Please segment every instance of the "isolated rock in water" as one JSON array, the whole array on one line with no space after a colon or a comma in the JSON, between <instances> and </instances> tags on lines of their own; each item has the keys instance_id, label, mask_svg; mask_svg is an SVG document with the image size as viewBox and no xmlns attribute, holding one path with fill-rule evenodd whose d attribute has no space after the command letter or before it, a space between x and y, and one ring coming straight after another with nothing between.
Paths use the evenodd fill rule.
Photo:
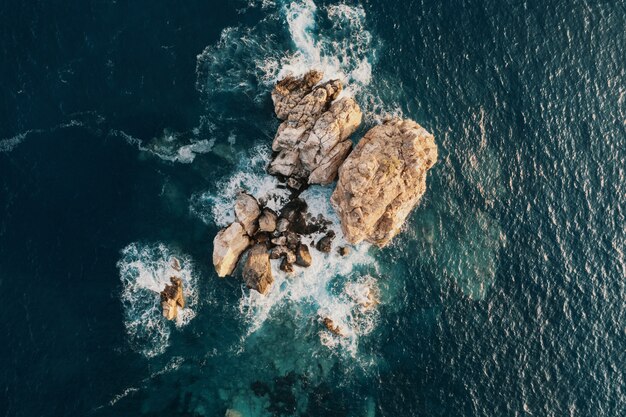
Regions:
<instances>
[{"instance_id":1,"label":"isolated rock in water","mask_svg":"<svg viewBox=\"0 0 626 417\"><path fill-rule=\"evenodd\" d=\"M171 284L166 285L164 290L160 292L161 305L164 317L169 320L175 320L177 317L178 307L184 308L185 302L183 295L183 291L182 280L177 277L170 277Z\"/></svg>"},{"instance_id":2,"label":"isolated rock in water","mask_svg":"<svg viewBox=\"0 0 626 417\"><path fill-rule=\"evenodd\" d=\"M257 200L252 196L244 192L240 192L235 203L235 214L238 220L242 225L249 236L253 236L256 232L258 227L257 221L261 213Z\"/></svg>"},{"instance_id":3,"label":"isolated rock in water","mask_svg":"<svg viewBox=\"0 0 626 417\"><path fill-rule=\"evenodd\" d=\"M331 197L331 202L340 219L343 232L348 241L355 244L365 240L382 247L386 245L399 231L410 212L415 207L426 190L426 173L437 161L437 149L433 135L412 120L391 119L383 124L372 128L361 140L339 169L339 177L336 188Z\"/></svg>"},{"instance_id":4,"label":"isolated rock in water","mask_svg":"<svg viewBox=\"0 0 626 417\"><path fill-rule=\"evenodd\" d=\"M270 232L270 233L275 231L278 217L276 213L268 208L264 208L261 215L259 218L259 231Z\"/></svg>"},{"instance_id":5,"label":"isolated rock in water","mask_svg":"<svg viewBox=\"0 0 626 417\"><path fill-rule=\"evenodd\" d=\"M345 256L349 255L350 251L351 250L347 247L344 246L340 247L339 246L338 251L339 255L344 256Z\"/></svg>"},{"instance_id":6,"label":"isolated rock in water","mask_svg":"<svg viewBox=\"0 0 626 417\"><path fill-rule=\"evenodd\" d=\"M238 222L234 222L229 226L218 233L214 239L213 262L216 271L219 277L224 277L232 274L242 253L247 249L251 242L242 225Z\"/></svg>"},{"instance_id":7,"label":"isolated rock in water","mask_svg":"<svg viewBox=\"0 0 626 417\"><path fill-rule=\"evenodd\" d=\"M362 113L357 103L351 98L337 99L343 87L340 81L334 79L317 86L311 82L321 80L322 74L317 71L312 71L297 79L288 77L278 83L272 93L276 113L279 118L285 120L279 127L271 148L278 153L268 169L271 174L289 177L288 181L301 180L310 184L329 184L336 178L337 170L352 148L352 143L348 138L358 127L362 120Z\"/></svg>"},{"instance_id":8,"label":"isolated rock in water","mask_svg":"<svg viewBox=\"0 0 626 417\"><path fill-rule=\"evenodd\" d=\"M296 249L296 259L295 263L300 266L305 267L310 267L312 260L308 246L305 244L299 244Z\"/></svg>"},{"instance_id":9,"label":"isolated rock in water","mask_svg":"<svg viewBox=\"0 0 626 417\"><path fill-rule=\"evenodd\" d=\"M334 334L340 336L345 337L345 333L342 328L335 324L331 318L327 317L326 316L323 320L323 324L324 324L326 328Z\"/></svg>"},{"instance_id":10,"label":"isolated rock in water","mask_svg":"<svg viewBox=\"0 0 626 417\"><path fill-rule=\"evenodd\" d=\"M326 253L330 253L332 246L332 242L335 236L335 232L331 230L323 237L317 242L316 247L320 252Z\"/></svg>"},{"instance_id":11,"label":"isolated rock in water","mask_svg":"<svg viewBox=\"0 0 626 417\"><path fill-rule=\"evenodd\" d=\"M273 281L269 256L267 249L264 245L255 245L248 251L248 257L244 266L243 275L244 280L248 288L255 290L264 295L269 289Z\"/></svg>"}]
</instances>

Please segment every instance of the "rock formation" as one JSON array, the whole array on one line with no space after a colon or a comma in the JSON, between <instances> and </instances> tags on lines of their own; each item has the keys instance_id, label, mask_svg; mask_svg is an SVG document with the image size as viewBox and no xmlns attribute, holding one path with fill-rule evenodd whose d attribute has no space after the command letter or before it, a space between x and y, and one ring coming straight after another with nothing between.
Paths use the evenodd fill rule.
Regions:
<instances>
[{"instance_id":1,"label":"rock formation","mask_svg":"<svg viewBox=\"0 0 626 417\"><path fill-rule=\"evenodd\" d=\"M276 213L272 210L266 207L259 218L259 230L271 233L276 230L277 221L278 217Z\"/></svg>"},{"instance_id":2,"label":"rock formation","mask_svg":"<svg viewBox=\"0 0 626 417\"><path fill-rule=\"evenodd\" d=\"M362 113L357 103L351 98L338 98L343 88L339 80L331 80L320 85L315 85L324 77L320 71L310 71L301 78L287 77L278 83L271 94L277 116L284 121L280 126L273 141L272 148L277 154L269 166L269 173L287 178L287 184L292 188L298 189L305 184L330 184L336 177L338 168L349 153L352 147L349 137L360 125L362 118Z\"/></svg>"},{"instance_id":3,"label":"rock formation","mask_svg":"<svg viewBox=\"0 0 626 417\"><path fill-rule=\"evenodd\" d=\"M214 239L213 262L217 273L219 277L224 277L232 274L242 253L246 250L251 243L251 241L244 228L239 222L235 222L218 233Z\"/></svg>"},{"instance_id":4,"label":"rock formation","mask_svg":"<svg viewBox=\"0 0 626 417\"><path fill-rule=\"evenodd\" d=\"M258 228L258 220L260 213L260 209L257 200L252 196L242 191L238 196L235 205L235 214L237 219L241 224L249 236L253 236L256 232Z\"/></svg>"},{"instance_id":5,"label":"rock formation","mask_svg":"<svg viewBox=\"0 0 626 417\"><path fill-rule=\"evenodd\" d=\"M426 190L426 173L433 166L437 159L437 148L433 136L418 124L410 120L391 119L367 132L340 168L337 186L331 197L331 202L339 216L344 234L348 241L355 244L365 240L381 247L385 246L399 231L410 212L415 207Z\"/></svg>"},{"instance_id":6,"label":"rock formation","mask_svg":"<svg viewBox=\"0 0 626 417\"><path fill-rule=\"evenodd\" d=\"M274 280L272 274L268 250L264 245L257 244L248 251L248 257L244 266L243 275L244 280L248 288L253 289L264 295L269 289Z\"/></svg>"},{"instance_id":7,"label":"rock formation","mask_svg":"<svg viewBox=\"0 0 626 417\"><path fill-rule=\"evenodd\" d=\"M177 317L178 307L184 308L185 302L183 295L183 291L182 280L177 277L170 277L171 285L166 285L163 291L160 292L161 305L164 317L169 320L175 320Z\"/></svg>"}]
</instances>

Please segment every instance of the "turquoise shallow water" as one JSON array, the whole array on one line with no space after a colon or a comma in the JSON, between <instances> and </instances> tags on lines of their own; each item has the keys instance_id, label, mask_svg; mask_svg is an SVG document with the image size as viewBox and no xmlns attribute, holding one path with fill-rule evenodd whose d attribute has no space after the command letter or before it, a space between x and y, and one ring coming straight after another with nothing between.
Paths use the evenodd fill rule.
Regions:
<instances>
[{"instance_id":1,"label":"turquoise shallow water","mask_svg":"<svg viewBox=\"0 0 626 417\"><path fill-rule=\"evenodd\" d=\"M128 4L95 2L7 4L0 13L2 44L0 98L0 334L4 335L0 358L0 414L10 416L100 415L167 415L222 416L231 408L246 416L620 416L626 414L625 240L626 77L623 61L626 8L623 2L508 1L278 2L188 2L175 6L159 1ZM392 245L384 250L362 247L345 260L315 258L315 268L291 281L279 277L269 298L253 297L237 279L218 280L211 266L212 237L233 216L229 209L237 186L260 195L270 195L275 184L263 171L277 123L268 95L273 81L287 70L303 71L313 65L345 80L365 113L365 124L354 140L387 113L413 118L434 133L441 157L429 174L427 194ZM177 325L160 320L154 291L163 283L172 254L183 260L189 307ZM351 331L345 340L328 337L318 322L319 314L331 314ZM333 216L325 203L331 190L313 186L306 195L312 209ZM380 305L370 312L359 309L358 300L370 286L380 293Z\"/></svg>"}]
</instances>

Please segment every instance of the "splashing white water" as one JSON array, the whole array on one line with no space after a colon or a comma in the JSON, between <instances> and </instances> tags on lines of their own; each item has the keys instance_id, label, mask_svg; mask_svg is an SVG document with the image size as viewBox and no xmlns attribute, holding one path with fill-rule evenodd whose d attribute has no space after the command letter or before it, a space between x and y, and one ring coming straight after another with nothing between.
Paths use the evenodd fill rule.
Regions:
<instances>
[{"instance_id":1,"label":"splashing white water","mask_svg":"<svg viewBox=\"0 0 626 417\"><path fill-rule=\"evenodd\" d=\"M266 17L253 27L232 27L224 29L218 44L209 46L197 57L197 87L205 96L205 101L213 114L215 103L222 103L225 95L239 94L239 99L252 98L255 103L261 103L267 96L269 88L278 80L289 74L299 76L314 68L324 71L325 79L340 79L344 84L342 95L356 96L366 116L366 120L376 121L382 118L381 114L398 113L396 106L387 107L378 97L375 91L371 91L372 69L376 62L377 50L380 46L367 28L365 10L359 5L338 4L318 7L313 0L301 0L288 2L264 3L262 9L267 11Z\"/></svg>"},{"instance_id":2,"label":"splashing white water","mask_svg":"<svg viewBox=\"0 0 626 417\"><path fill-rule=\"evenodd\" d=\"M234 204L239 192L244 191L249 192L271 209L278 211L288 201L289 191L285 188L279 188L279 181L274 177L266 174L265 168L270 158L270 151L268 146L259 146L246 153L242 153L238 159L238 165L233 175L218 182L216 191L203 193L192 196L189 210L207 224L214 224L220 227L224 227L235 221L234 210Z\"/></svg>"},{"instance_id":3,"label":"splashing white water","mask_svg":"<svg viewBox=\"0 0 626 417\"><path fill-rule=\"evenodd\" d=\"M120 277L123 287L121 299L124 308L125 326L132 347L148 357L152 357L164 352L168 345L171 329L169 322L162 316L159 293L169 284L171 276L179 276L183 282L183 292L187 307L178 310L178 315L175 325L179 327L185 326L195 315L194 309L198 301L198 296L196 290L196 279L191 258L176 253L162 243L150 245L138 243L131 243L120 252L122 256L117 265L120 272ZM182 267L179 272L171 265L174 257L178 258Z\"/></svg>"}]
</instances>

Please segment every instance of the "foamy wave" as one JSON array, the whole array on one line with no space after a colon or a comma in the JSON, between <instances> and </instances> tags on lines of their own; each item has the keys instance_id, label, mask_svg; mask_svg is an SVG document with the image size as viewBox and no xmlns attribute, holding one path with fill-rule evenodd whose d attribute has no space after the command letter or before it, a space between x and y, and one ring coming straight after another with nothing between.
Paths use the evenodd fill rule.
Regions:
<instances>
[{"instance_id":1,"label":"foamy wave","mask_svg":"<svg viewBox=\"0 0 626 417\"><path fill-rule=\"evenodd\" d=\"M235 220L234 211L234 204L238 194L242 190L251 193L260 201L264 202L267 207L278 210L288 201L289 191L285 188L279 188L279 181L274 177L266 174L265 169L270 157L270 150L268 146L260 146L251 150L249 154L241 154L237 168L232 176L217 182L217 190L195 195L191 198L190 210L207 224L214 224L221 227L227 226Z\"/></svg>"},{"instance_id":2,"label":"foamy wave","mask_svg":"<svg viewBox=\"0 0 626 417\"><path fill-rule=\"evenodd\" d=\"M192 163L198 154L203 154L211 152L215 144L215 138L207 139L200 139L197 137L199 133L199 128L195 128L191 137L183 137L184 135L178 132L173 132L167 129L164 130L161 136L153 138L146 143L142 140L120 130L112 130L109 134L123 138L129 144L138 148L140 151L147 152L163 160L182 163Z\"/></svg>"},{"instance_id":3,"label":"foamy wave","mask_svg":"<svg viewBox=\"0 0 626 417\"><path fill-rule=\"evenodd\" d=\"M255 291L244 290L244 294L240 300L240 310L249 324L249 333L255 332L270 318L272 313L286 307L292 307L297 310L305 305L313 309L319 320L327 316L345 332L345 337L334 336L320 324L320 341L330 348L336 348L356 357L359 337L369 333L375 324L376 309L363 309L362 300L355 296L354 287L361 287L361 292L366 292L365 286L375 292L376 280L370 276L356 271L360 267L375 267L375 260L368 252L369 246L365 244L354 247L347 256L340 256L335 249L327 255L318 251L312 246L324 235L320 233L302 240L311 247L312 266L306 268L296 268L292 274L287 274L279 269L280 260L272 260L272 270L275 280L268 294L261 295ZM339 226L339 220L329 204L331 189L314 185L300 195L309 205L309 212L314 216L321 214L327 219L333 222L332 228L336 234L333 247L348 246Z\"/></svg>"},{"instance_id":4,"label":"foamy wave","mask_svg":"<svg viewBox=\"0 0 626 417\"><path fill-rule=\"evenodd\" d=\"M168 346L171 329L169 322L162 316L159 293L170 283L169 278L174 275L182 279L186 305L185 309L180 309L176 323L177 327L185 326L195 315L194 309L198 301L198 296L196 290L196 279L191 258L176 253L163 244L156 244L150 245L138 243L132 243L121 251L122 256L117 265L120 272L120 277L123 287L121 298L124 310L126 330L133 348L148 357L152 357L164 352ZM178 258L182 267L180 271L175 270L171 265L173 256Z\"/></svg>"},{"instance_id":5,"label":"foamy wave","mask_svg":"<svg viewBox=\"0 0 626 417\"><path fill-rule=\"evenodd\" d=\"M215 107L215 103L223 104L224 96L235 95L241 104L247 97L257 104L267 97L268 90L278 80L289 74L296 76L301 75L313 68L323 70L327 79L341 79L346 87L342 94L355 96L363 108L367 121L377 121L387 114L398 114L398 106L387 107L378 97L377 91L371 91L373 67L376 63L377 50L381 45L372 35L366 24L366 13L362 6L342 4L318 7L312 0L301 0L288 2L263 2L262 9L267 11L266 17L252 27L232 27L224 29L218 44L209 46L197 57L197 89L204 94L208 110L217 119L224 117L220 109Z\"/></svg>"}]
</instances>

